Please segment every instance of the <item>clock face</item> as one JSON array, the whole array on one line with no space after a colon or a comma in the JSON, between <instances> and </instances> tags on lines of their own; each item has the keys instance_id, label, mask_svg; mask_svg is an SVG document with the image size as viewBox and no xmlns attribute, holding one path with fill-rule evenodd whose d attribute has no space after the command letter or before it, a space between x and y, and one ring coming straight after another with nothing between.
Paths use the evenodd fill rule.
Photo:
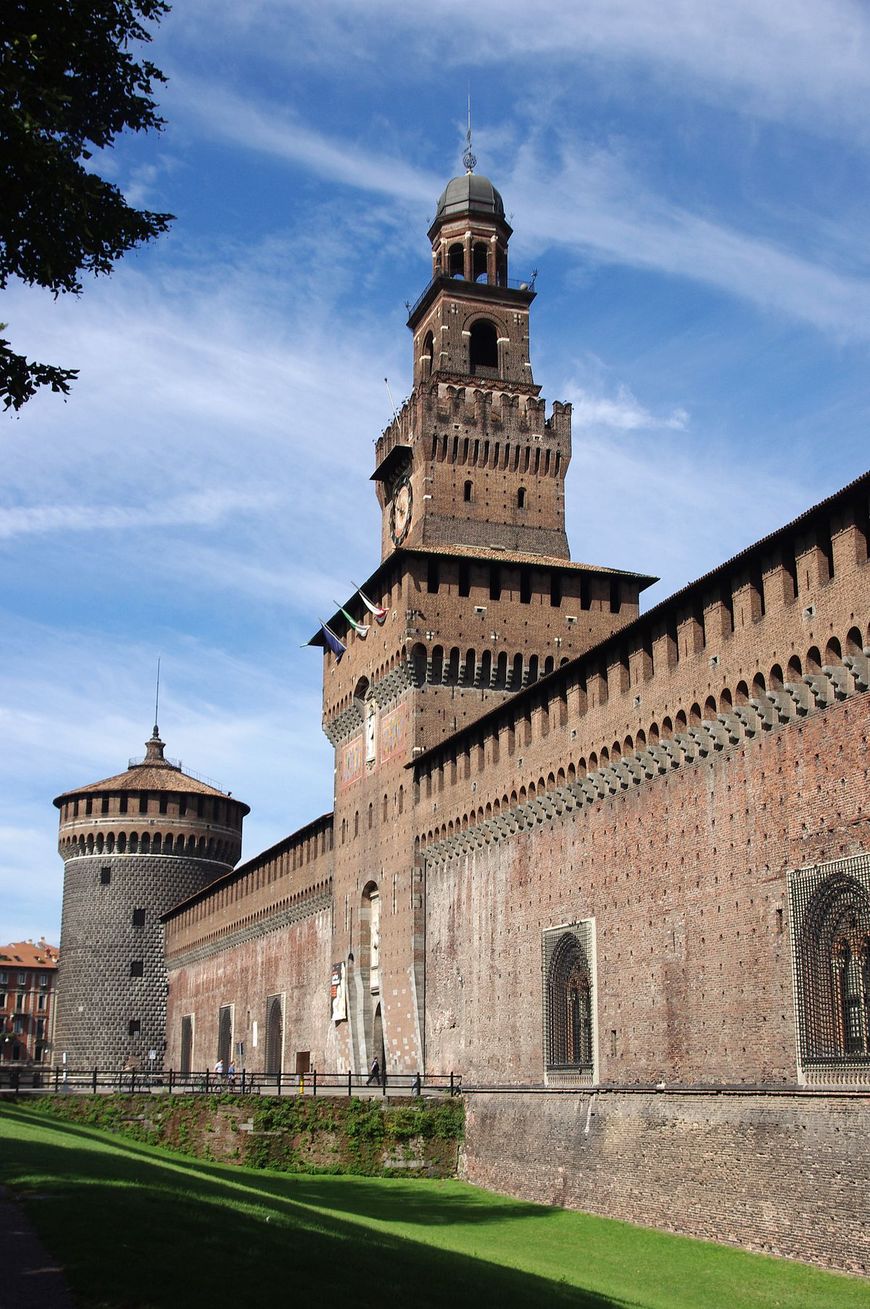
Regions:
<instances>
[{"instance_id":1,"label":"clock face","mask_svg":"<svg viewBox=\"0 0 870 1309\"><path fill-rule=\"evenodd\" d=\"M410 482L405 476L398 484L394 492L391 504L390 517L390 534L395 545L399 545L406 537L411 523L412 511L412 492Z\"/></svg>"}]
</instances>

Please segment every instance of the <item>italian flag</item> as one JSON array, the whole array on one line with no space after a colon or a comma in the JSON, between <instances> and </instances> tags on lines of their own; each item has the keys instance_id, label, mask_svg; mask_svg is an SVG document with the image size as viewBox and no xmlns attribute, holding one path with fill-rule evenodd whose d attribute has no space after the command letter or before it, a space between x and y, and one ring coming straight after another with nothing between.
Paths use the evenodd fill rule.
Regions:
<instances>
[{"instance_id":1,"label":"italian flag","mask_svg":"<svg viewBox=\"0 0 870 1309\"><path fill-rule=\"evenodd\" d=\"M368 599L364 593L358 589L358 593L364 604L368 610L374 617L378 625L382 625L387 617L389 610L376 605Z\"/></svg>"},{"instance_id":2,"label":"italian flag","mask_svg":"<svg viewBox=\"0 0 870 1309\"><path fill-rule=\"evenodd\" d=\"M370 629L368 625L361 624L352 618L348 611L339 605L339 610L346 620L353 631L362 639L366 638Z\"/></svg>"}]
</instances>

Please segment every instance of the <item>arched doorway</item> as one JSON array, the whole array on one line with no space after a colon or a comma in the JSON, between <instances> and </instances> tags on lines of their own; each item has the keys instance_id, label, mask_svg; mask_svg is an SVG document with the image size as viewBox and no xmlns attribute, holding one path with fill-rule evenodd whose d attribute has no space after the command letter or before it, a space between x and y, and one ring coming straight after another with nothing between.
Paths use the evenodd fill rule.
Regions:
<instances>
[{"instance_id":1,"label":"arched doorway","mask_svg":"<svg viewBox=\"0 0 870 1309\"><path fill-rule=\"evenodd\" d=\"M381 1072L382 1080L385 1074L385 1065L386 1059L383 1028L382 1010L379 1002L374 1011L372 1029L372 1058L377 1058Z\"/></svg>"},{"instance_id":2,"label":"arched doorway","mask_svg":"<svg viewBox=\"0 0 870 1309\"><path fill-rule=\"evenodd\" d=\"M265 1070L266 1074L277 1074L283 1070L283 1045L284 1041L283 1026L283 1005L281 996L271 996L267 1002L266 1045Z\"/></svg>"},{"instance_id":3,"label":"arched doorway","mask_svg":"<svg viewBox=\"0 0 870 1309\"><path fill-rule=\"evenodd\" d=\"M377 1056L380 1062L383 1043L383 1028L381 1008L380 892L376 882L372 881L364 886L359 913L359 978L361 985L362 1033L366 1054L366 1061L369 1065L373 1057Z\"/></svg>"}]
</instances>

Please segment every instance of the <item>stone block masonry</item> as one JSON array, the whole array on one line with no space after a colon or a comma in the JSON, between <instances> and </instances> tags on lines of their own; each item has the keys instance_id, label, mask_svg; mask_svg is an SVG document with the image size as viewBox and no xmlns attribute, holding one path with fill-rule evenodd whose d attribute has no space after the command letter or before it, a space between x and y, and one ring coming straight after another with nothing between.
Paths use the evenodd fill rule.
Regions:
<instances>
[{"instance_id":1,"label":"stone block masonry","mask_svg":"<svg viewBox=\"0 0 870 1309\"><path fill-rule=\"evenodd\" d=\"M465 1143L460 1174L473 1183L508 1194L863 1274L870 1268L870 1228L867 1223L870 1165L866 1144L870 1130L870 1093L799 1093L634 1091L613 1089L583 1094L483 1094L467 1096Z\"/></svg>"},{"instance_id":2,"label":"stone block masonry","mask_svg":"<svg viewBox=\"0 0 870 1309\"><path fill-rule=\"evenodd\" d=\"M69 1068L119 1069L131 1058L141 1068L149 1068L149 1051L155 1050L154 1069L162 1069L165 1039L167 979L161 911L179 899L186 899L215 876L215 865L178 856L102 855L68 858L65 869L58 1010L55 1039L55 1063L66 1053Z\"/></svg>"}]
</instances>

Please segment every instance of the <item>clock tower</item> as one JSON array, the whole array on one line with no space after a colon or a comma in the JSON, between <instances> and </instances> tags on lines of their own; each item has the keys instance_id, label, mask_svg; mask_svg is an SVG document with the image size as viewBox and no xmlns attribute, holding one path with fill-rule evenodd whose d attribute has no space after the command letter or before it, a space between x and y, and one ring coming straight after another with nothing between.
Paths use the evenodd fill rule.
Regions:
<instances>
[{"instance_id":1,"label":"clock tower","mask_svg":"<svg viewBox=\"0 0 870 1309\"><path fill-rule=\"evenodd\" d=\"M534 276L519 280L509 275L508 250L512 230L505 219L503 199L491 182L470 169L445 187L428 234L432 249L432 278L409 313L408 325L413 335L414 392L377 443L377 465L373 475L382 511L382 558L398 547L461 546L523 552L558 559L569 559L564 520L564 479L571 456L570 406L556 404L549 419L534 381L529 352L529 309L535 297Z\"/></svg>"},{"instance_id":2,"label":"clock tower","mask_svg":"<svg viewBox=\"0 0 870 1309\"><path fill-rule=\"evenodd\" d=\"M310 642L323 648L323 728L335 749L333 973L346 995L333 1018L331 1065L367 1069L374 1054L389 1069L421 1067L424 1061L423 1015L424 894L413 834L438 813L438 793L416 783L408 766L456 732L637 616L639 593L653 578L571 561L565 532L564 481L571 455L571 409L557 401L547 415L529 357L529 310L535 298L534 278L514 279L508 265L510 232L501 195L489 180L476 174L469 149L465 173L447 183L430 228L431 278L408 316L413 342L413 390L376 443L374 483L382 513L380 563Z\"/></svg>"}]
</instances>

